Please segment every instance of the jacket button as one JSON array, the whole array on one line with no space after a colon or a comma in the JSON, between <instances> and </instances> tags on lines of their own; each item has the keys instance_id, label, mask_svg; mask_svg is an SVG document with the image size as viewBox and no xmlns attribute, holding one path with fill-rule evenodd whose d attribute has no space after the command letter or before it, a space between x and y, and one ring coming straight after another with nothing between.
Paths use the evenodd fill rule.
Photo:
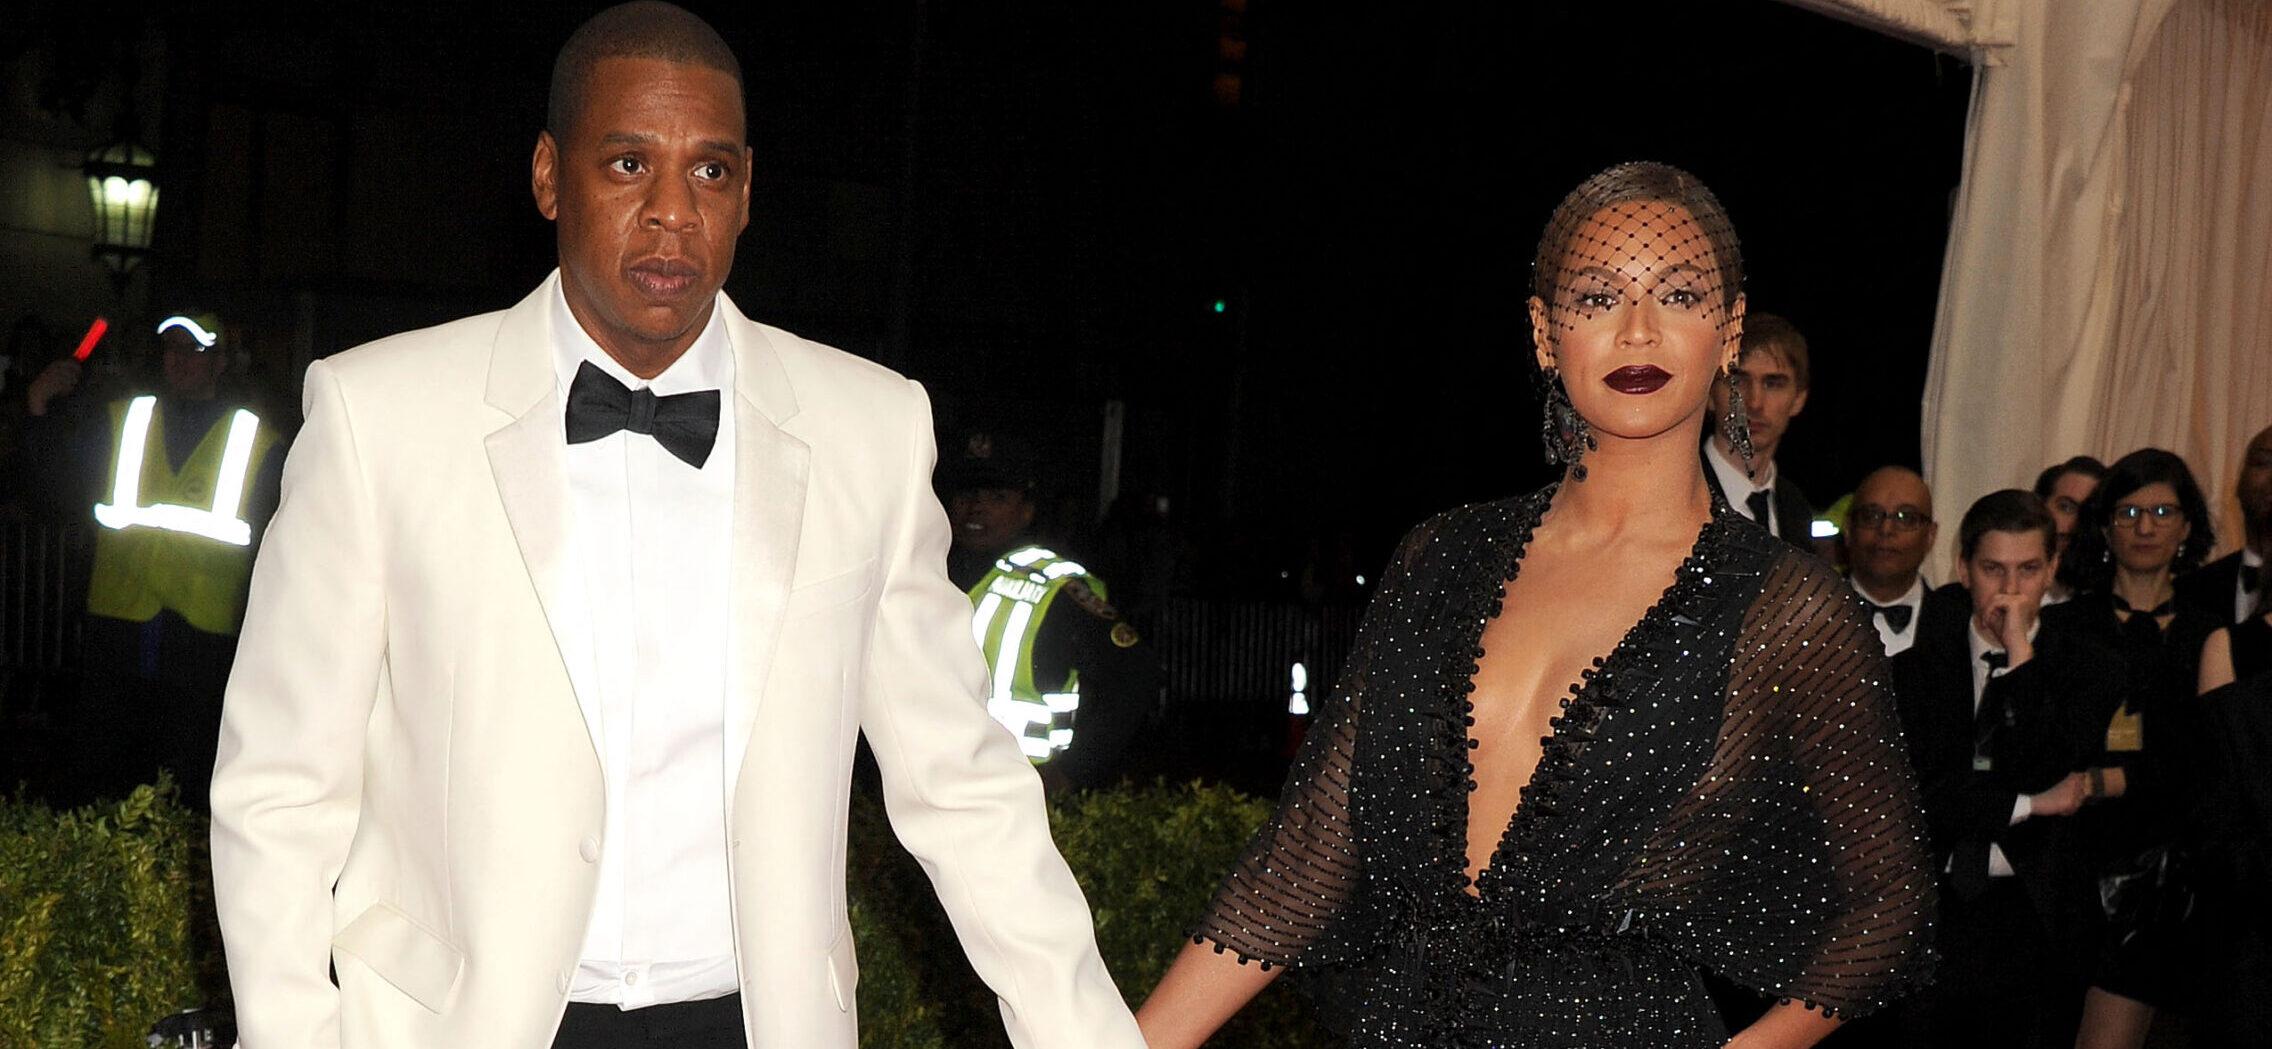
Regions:
<instances>
[{"instance_id":1,"label":"jacket button","mask_svg":"<svg viewBox=\"0 0 2272 1049\"><path fill-rule=\"evenodd\" d=\"M600 854L599 842L595 836L585 836L579 843L578 850L581 857L586 863L596 863Z\"/></svg>"}]
</instances>

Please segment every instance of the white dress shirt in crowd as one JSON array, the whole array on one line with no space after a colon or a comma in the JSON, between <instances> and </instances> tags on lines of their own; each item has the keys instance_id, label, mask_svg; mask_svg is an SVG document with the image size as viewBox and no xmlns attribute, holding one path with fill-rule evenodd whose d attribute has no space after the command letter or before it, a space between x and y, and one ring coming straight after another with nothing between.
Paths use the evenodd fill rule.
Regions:
<instances>
[{"instance_id":1,"label":"white dress shirt in crowd","mask_svg":"<svg viewBox=\"0 0 2272 1049\"><path fill-rule=\"evenodd\" d=\"M1987 653L2004 651L1999 643L1981 635L1977 623L1967 630L1971 659L1973 710L1976 719L1988 681L2007 673L2007 668L1990 668L1982 657ZM1991 843L1989 847L1989 873L1991 877L2011 877L2016 872L1998 844ZM2032 816L2031 797L2020 793L2016 798L2008 825L2016 825ZM2041 624L2039 620L2030 626L2028 638L2032 642L2040 632Z\"/></svg>"},{"instance_id":2,"label":"white dress shirt in crowd","mask_svg":"<svg viewBox=\"0 0 2272 1049\"><path fill-rule=\"evenodd\" d=\"M2234 622L2240 622L2264 611L2267 607L2263 602L2265 557L2252 548L2244 548L2242 552L2242 564L2257 569L2260 585L2258 590L2247 590L2244 580L2236 578L2234 601Z\"/></svg>"},{"instance_id":3,"label":"white dress shirt in crowd","mask_svg":"<svg viewBox=\"0 0 2272 1049\"><path fill-rule=\"evenodd\" d=\"M1771 533L1779 535L1776 509L1771 498L1777 474L1776 466L1771 460L1760 464L1757 478L1747 475L1741 462L1722 453L1716 440L1706 440L1703 445L1705 458L1718 479L1721 489L1732 508L1748 519L1753 515L1748 502L1753 493L1769 492L1767 521L1757 521Z\"/></svg>"},{"instance_id":4,"label":"white dress shirt in crowd","mask_svg":"<svg viewBox=\"0 0 2272 1049\"><path fill-rule=\"evenodd\" d=\"M597 694L597 736L607 792L603 835L597 847L598 889L569 999L626 1008L721 997L737 990L727 864L724 724L730 630L728 588L734 479L733 358L718 311L683 356L650 382L635 378L586 335L556 290L554 308L556 378L562 404L581 364L588 361L630 389L650 388L659 396L709 389L722 390L718 437L700 469L675 457L650 436L624 431L566 448L571 557L581 571L582 615L567 615L561 641L577 688Z\"/></svg>"},{"instance_id":5,"label":"white dress shirt in crowd","mask_svg":"<svg viewBox=\"0 0 2272 1049\"><path fill-rule=\"evenodd\" d=\"M1923 601L1927 590L1923 578L1919 576L1913 580L1912 586L1899 598L1882 607L1907 606L1910 610L1910 617L1902 630L1895 631L1885 617L1873 611L1871 620L1881 639L1887 656L1891 657L1911 647L1916 639ZM1880 606L1879 602L1862 588L1859 582L1850 580L1855 592L1874 607ZM1975 706L1977 711L1978 700L1976 695Z\"/></svg>"}]
</instances>

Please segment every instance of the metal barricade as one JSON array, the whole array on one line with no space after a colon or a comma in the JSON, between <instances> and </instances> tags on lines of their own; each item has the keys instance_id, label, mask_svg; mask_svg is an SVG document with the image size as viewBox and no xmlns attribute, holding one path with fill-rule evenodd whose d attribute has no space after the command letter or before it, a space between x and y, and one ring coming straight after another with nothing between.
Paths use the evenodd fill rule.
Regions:
<instances>
[{"instance_id":1,"label":"metal barricade","mask_svg":"<svg viewBox=\"0 0 2272 1049\"><path fill-rule=\"evenodd\" d=\"M12 676L25 673L50 674L76 670L79 664L85 586L92 549L92 530L80 525L37 522L0 522L0 670Z\"/></svg>"}]
</instances>

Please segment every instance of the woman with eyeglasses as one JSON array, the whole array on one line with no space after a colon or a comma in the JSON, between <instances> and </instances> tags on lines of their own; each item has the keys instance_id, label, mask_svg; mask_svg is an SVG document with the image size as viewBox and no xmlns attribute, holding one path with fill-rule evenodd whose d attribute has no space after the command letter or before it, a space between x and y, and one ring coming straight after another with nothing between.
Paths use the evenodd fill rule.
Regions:
<instances>
[{"instance_id":1,"label":"woman with eyeglasses","mask_svg":"<svg viewBox=\"0 0 2272 1049\"><path fill-rule=\"evenodd\" d=\"M2176 828L2185 825L2192 795L2187 776L2195 733L2192 700L2203 641L2221 624L2203 612L2175 604L2173 578L2199 564L2214 544L2207 502L2184 460L2170 452L2149 447L2116 461L2084 506L2058 574L2076 596L2047 614L2119 652L2129 669L2126 701L2108 727L2104 748L2089 772L2091 803L2077 827L2097 872L2108 925L2084 1009L2079 1049L2134 1049L2142 1045L2156 1009L2171 1005L2184 987L2180 918L2190 903Z\"/></svg>"}]
</instances>

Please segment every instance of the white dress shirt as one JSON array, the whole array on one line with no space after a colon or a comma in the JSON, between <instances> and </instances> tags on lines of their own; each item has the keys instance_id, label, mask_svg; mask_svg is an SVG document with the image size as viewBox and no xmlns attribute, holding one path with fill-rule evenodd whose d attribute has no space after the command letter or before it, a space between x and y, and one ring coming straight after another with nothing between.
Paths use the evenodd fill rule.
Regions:
<instances>
[{"instance_id":1,"label":"white dress shirt","mask_svg":"<svg viewBox=\"0 0 2272 1049\"><path fill-rule=\"evenodd\" d=\"M1874 606L1886 607L1907 606L1911 612L1909 620L1901 631L1893 630L1885 617L1872 613L1871 620L1881 639L1886 655L1890 657L1910 648L1915 642L1926 588L1923 577L1914 578L1912 585L1899 599L1882 605L1856 581L1850 579L1850 583L1857 594ZM1976 695L1974 707L1977 711L1978 699Z\"/></svg>"},{"instance_id":2,"label":"white dress shirt","mask_svg":"<svg viewBox=\"0 0 2272 1049\"><path fill-rule=\"evenodd\" d=\"M570 550L581 574L585 634L560 631L577 686L597 693L597 743L605 776L606 812L598 852L598 889L569 999L636 1008L721 997L738 989L727 864L724 724L730 633L728 585L734 480L733 357L718 310L683 356L650 382L632 376L583 331L556 290L554 312L556 378L562 405L579 366L587 361L630 389L650 388L659 396L709 389L721 390L719 430L711 453L699 469L675 457L650 436L623 431L567 448Z\"/></svg>"},{"instance_id":3,"label":"white dress shirt","mask_svg":"<svg viewBox=\"0 0 2272 1049\"><path fill-rule=\"evenodd\" d=\"M1756 478L1746 474L1742 463L1722 453L1716 440L1706 440L1703 445L1705 457L1720 483L1721 489L1733 509L1747 519L1752 516L1748 501L1751 495L1760 492L1769 492L1768 520L1758 522L1771 533L1779 535L1777 520L1778 515L1772 496L1777 470L1772 460L1758 464L1758 474Z\"/></svg>"},{"instance_id":4,"label":"white dress shirt","mask_svg":"<svg viewBox=\"0 0 2272 1049\"><path fill-rule=\"evenodd\" d=\"M2242 552L2242 565L2257 568L2260 580L2260 590L2250 590L2246 588L2244 582L2236 577L2234 600L2234 622L2240 622L2264 611L2262 582L2265 557L2252 548L2244 548Z\"/></svg>"},{"instance_id":5,"label":"white dress shirt","mask_svg":"<svg viewBox=\"0 0 2272 1049\"><path fill-rule=\"evenodd\" d=\"M1999 643L1983 636L1975 622L1967 631L1971 660L1973 712L1976 719L1988 681L2007 672L2008 668L1991 669L1982 658L1987 653L2004 651ZM2016 873L1998 843L1989 844L1989 873L1991 877L2010 877ZM2032 816L2032 807L2029 795L2019 793L2016 797L2008 825L2016 825ZM2033 641L2040 632L2041 624L2039 620L2029 626L2029 641Z\"/></svg>"}]
</instances>

